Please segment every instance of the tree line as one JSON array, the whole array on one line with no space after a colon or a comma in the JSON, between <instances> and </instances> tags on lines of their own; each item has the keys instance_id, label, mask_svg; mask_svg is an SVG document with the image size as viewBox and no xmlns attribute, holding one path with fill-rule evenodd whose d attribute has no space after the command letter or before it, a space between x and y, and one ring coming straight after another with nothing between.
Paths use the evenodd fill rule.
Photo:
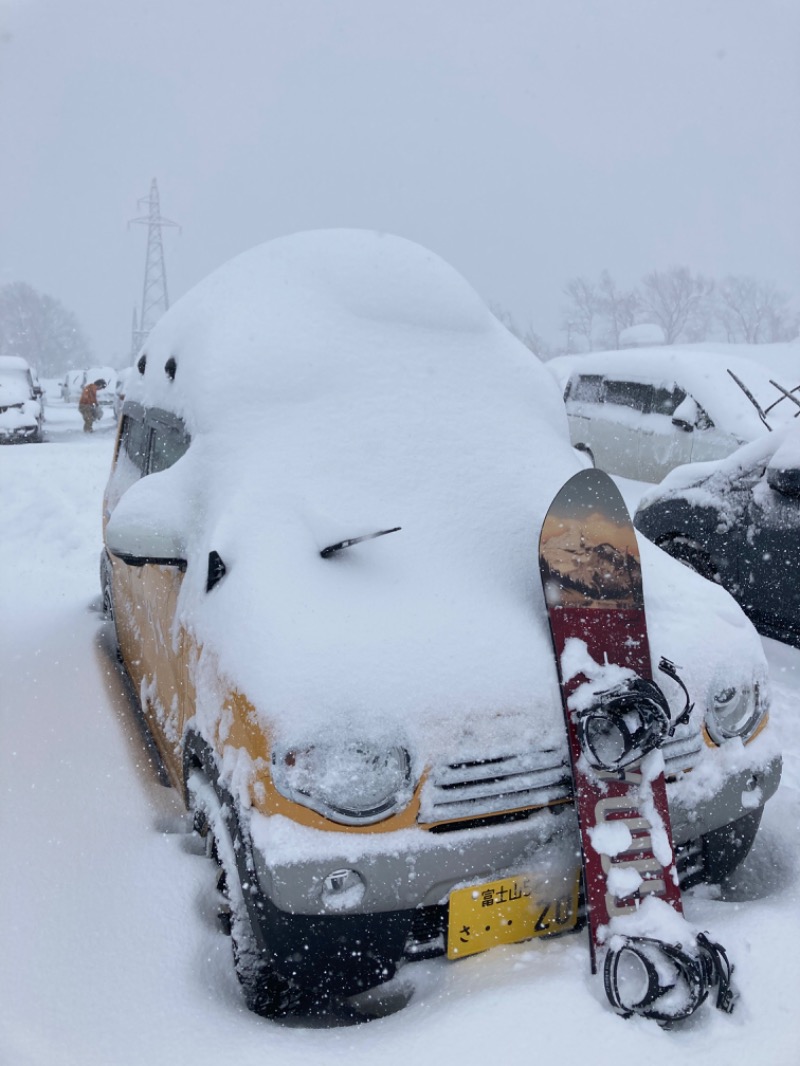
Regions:
<instances>
[{"instance_id":1,"label":"tree line","mask_svg":"<svg viewBox=\"0 0 800 1066\"><path fill-rule=\"evenodd\" d=\"M563 287L562 328L565 344L550 344L530 326L521 330L510 313L497 304L489 304L496 317L543 360L559 354L620 348L623 330L644 323L660 326L666 344L710 340L755 344L791 340L800 332L800 314L793 310L788 296L773 284L748 276L729 276L719 283L684 266L646 273L638 286L630 289L620 288L606 268L596 279L579 276L569 279ZM75 315L54 297L41 293L25 282L17 281L0 286L0 355L22 355L42 377L59 376L67 370L92 364L92 348Z\"/></svg>"},{"instance_id":2,"label":"tree line","mask_svg":"<svg viewBox=\"0 0 800 1066\"><path fill-rule=\"evenodd\" d=\"M28 283L17 281L0 286L0 355L12 355L24 357L41 377L60 377L66 370L89 366L93 360L91 347L74 313L69 310L56 298L39 292Z\"/></svg>"},{"instance_id":3,"label":"tree line","mask_svg":"<svg viewBox=\"0 0 800 1066\"><path fill-rule=\"evenodd\" d=\"M569 279L562 289L565 300L562 310L561 329L565 338L564 345L550 345L530 327L520 331L509 312L492 304L494 314L539 357L546 359L558 354L621 348L623 331L634 325L651 324L661 328L665 344L711 340L753 344L793 340L800 330L800 315L791 308L789 297L771 282L763 282L749 276L728 276L719 283L684 266L676 266L665 270L654 270L644 276L638 286L628 289L619 287L606 268L596 279L580 276Z\"/></svg>"}]
</instances>

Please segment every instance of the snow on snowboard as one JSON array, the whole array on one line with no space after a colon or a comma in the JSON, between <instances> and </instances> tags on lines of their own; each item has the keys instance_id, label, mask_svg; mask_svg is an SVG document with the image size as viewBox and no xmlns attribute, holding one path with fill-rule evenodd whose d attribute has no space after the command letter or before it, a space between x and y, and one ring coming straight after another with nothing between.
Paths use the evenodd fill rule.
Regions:
<instances>
[{"instance_id":1,"label":"snow on snowboard","mask_svg":"<svg viewBox=\"0 0 800 1066\"><path fill-rule=\"evenodd\" d=\"M561 689L581 841L583 881L590 937L592 972L602 963L605 989L611 1004L624 1016L636 1014L667 1024L690 1015L716 988L716 1007L730 1013L736 1000L730 984L731 969L724 950L704 933L696 933L684 918L669 816L661 743L688 717L693 707L673 664L662 658L658 669L684 689L685 706L676 719L652 674L638 545L629 512L610 476L590 468L575 475L559 490L545 518L540 539L539 561Z\"/></svg>"}]
</instances>

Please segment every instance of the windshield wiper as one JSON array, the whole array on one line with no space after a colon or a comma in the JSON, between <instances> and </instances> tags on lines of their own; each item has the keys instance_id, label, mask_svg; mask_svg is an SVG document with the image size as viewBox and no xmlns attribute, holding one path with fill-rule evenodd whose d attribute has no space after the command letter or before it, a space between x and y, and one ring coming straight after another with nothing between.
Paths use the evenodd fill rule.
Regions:
<instances>
[{"instance_id":1,"label":"windshield wiper","mask_svg":"<svg viewBox=\"0 0 800 1066\"><path fill-rule=\"evenodd\" d=\"M395 532L400 531L401 527L392 527L394 528L379 531L372 533L352 538L346 539L323 548L319 553L322 558L327 558L344 549L362 542L386 535Z\"/></svg>"}]
</instances>

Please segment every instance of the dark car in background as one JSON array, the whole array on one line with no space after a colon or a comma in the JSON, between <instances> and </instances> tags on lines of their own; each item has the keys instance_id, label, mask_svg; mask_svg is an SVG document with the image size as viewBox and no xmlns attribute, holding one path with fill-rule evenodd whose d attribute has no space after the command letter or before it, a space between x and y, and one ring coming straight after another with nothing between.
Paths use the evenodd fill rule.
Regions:
<instances>
[{"instance_id":1,"label":"dark car in background","mask_svg":"<svg viewBox=\"0 0 800 1066\"><path fill-rule=\"evenodd\" d=\"M800 647L800 425L770 433L721 460L678 467L642 498L634 519L636 527L664 550L709 579L721 584L734 596L762 634Z\"/></svg>"}]
</instances>

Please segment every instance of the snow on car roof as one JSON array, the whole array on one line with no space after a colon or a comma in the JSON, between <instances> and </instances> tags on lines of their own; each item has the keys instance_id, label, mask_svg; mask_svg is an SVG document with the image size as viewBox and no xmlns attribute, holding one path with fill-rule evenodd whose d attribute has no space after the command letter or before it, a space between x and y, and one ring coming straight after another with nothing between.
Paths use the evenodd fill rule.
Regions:
<instances>
[{"instance_id":1,"label":"snow on car roof","mask_svg":"<svg viewBox=\"0 0 800 1066\"><path fill-rule=\"evenodd\" d=\"M781 395L769 382L774 373L756 361L711 346L699 345L690 349L679 347L656 347L592 353L583 356L565 357L551 361L551 371L563 380L574 374L600 374L611 379L647 383L670 388L676 384L691 394L701 405L720 428L747 441L767 432L755 408L727 371L731 370L750 390L764 409ZM771 413L771 424L778 424L791 418L790 403L784 402Z\"/></svg>"},{"instance_id":2,"label":"snow on car roof","mask_svg":"<svg viewBox=\"0 0 800 1066\"><path fill-rule=\"evenodd\" d=\"M756 344L731 343L707 341L683 344L678 346L681 351L697 351L721 356L743 358L753 361L768 371L770 376L785 387L792 388L800 383L800 337L792 341Z\"/></svg>"},{"instance_id":3,"label":"snow on car roof","mask_svg":"<svg viewBox=\"0 0 800 1066\"><path fill-rule=\"evenodd\" d=\"M564 481L581 467L569 443L564 405L552 376L494 317L463 278L434 254L402 238L369 232L323 231L279 239L249 251L218 270L172 307L148 337L145 374L132 373L126 397L183 415L193 444L174 467L145 479L127 492L114 515L147 496L149 509L173 513L188 529L188 563L178 611L210 666L199 690L199 713L218 713L217 675L226 675L295 742L329 726L369 735L425 730L427 751L452 750L454 721L463 741L478 723L486 753L486 730L513 747L564 745L560 701L538 570L538 537L545 510ZM340 540L397 526L399 531L322 559L320 550ZM209 594L205 589L208 553L220 553L228 573ZM739 629L741 661L753 661L752 635ZM670 625L655 596L655 628ZM174 381L164 369L175 359Z\"/></svg>"},{"instance_id":4,"label":"snow on car roof","mask_svg":"<svg viewBox=\"0 0 800 1066\"><path fill-rule=\"evenodd\" d=\"M623 329L619 335L619 340L622 347L652 345L656 344L665 345L665 336L663 328L655 323L641 323Z\"/></svg>"},{"instance_id":5,"label":"snow on car roof","mask_svg":"<svg viewBox=\"0 0 800 1066\"><path fill-rule=\"evenodd\" d=\"M4 355L0 355L0 371L28 371L31 369L29 364L23 357Z\"/></svg>"}]
</instances>

